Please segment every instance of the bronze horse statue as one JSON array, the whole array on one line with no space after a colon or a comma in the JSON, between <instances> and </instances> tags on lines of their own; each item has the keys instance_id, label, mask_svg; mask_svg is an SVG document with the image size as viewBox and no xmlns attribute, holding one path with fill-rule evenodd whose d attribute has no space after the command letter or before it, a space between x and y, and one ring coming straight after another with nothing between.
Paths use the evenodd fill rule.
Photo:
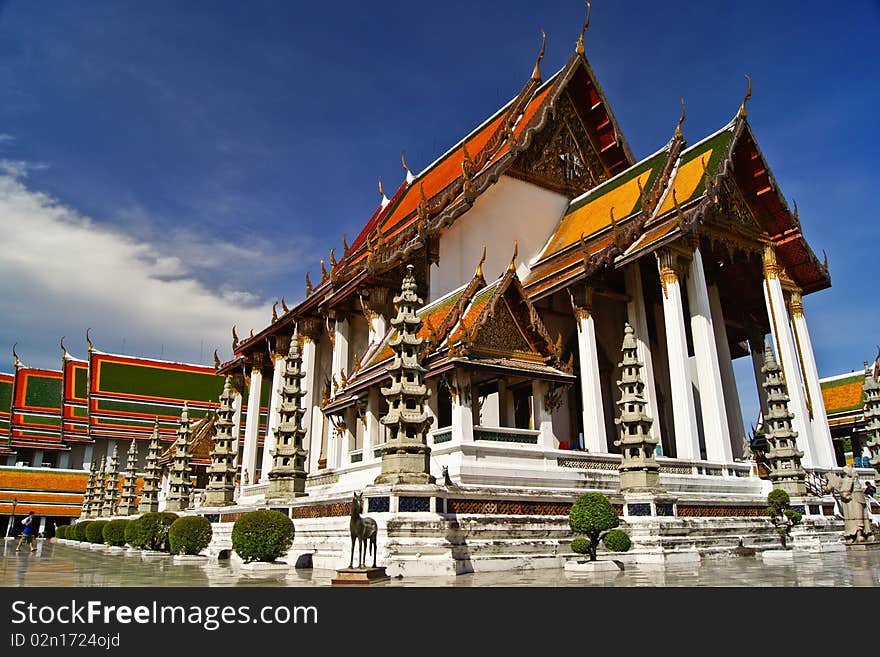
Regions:
<instances>
[{"instance_id":1,"label":"bronze horse statue","mask_svg":"<svg viewBox=\"0 0 880 657\"><path fill-rule=\"evenodd\" d=\"M360 515L363 510L363 494L354 492L351 508L350 526L351 544L351 554L349 568L353 568L353 557L356 540L359 544L359 568L365 568L364 561L370 549L372 549L373 559L373 568L377 567L376 560L377 523L371 518Z\"/></svg>"}]
</instances>

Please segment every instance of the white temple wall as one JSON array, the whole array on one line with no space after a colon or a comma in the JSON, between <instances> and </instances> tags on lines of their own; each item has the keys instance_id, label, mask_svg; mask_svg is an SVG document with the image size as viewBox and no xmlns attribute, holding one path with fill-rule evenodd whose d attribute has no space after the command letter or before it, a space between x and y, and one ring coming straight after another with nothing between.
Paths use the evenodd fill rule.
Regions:
<instances>
[{"instance_id":1,"label":"white temple wall","mask_svg":"<svg viewBox=\"0 0 880 657\"><path fill-rule=\"evenodd\" d=\"M482 270L487 281L493 281L505 271L510 262L514 240L518 240L517 274L522 280L529 271L527 263L539 253L558 224L568 204L568 199L564 196L503 175L497 183L480 195L470 210L456 220L454 224L441 233L439 265L432 265L430 275L430 297L426 303L434 300L469 281L481 256L483 243L487 243L487 255Z\"/></svg>"}]
</instances>

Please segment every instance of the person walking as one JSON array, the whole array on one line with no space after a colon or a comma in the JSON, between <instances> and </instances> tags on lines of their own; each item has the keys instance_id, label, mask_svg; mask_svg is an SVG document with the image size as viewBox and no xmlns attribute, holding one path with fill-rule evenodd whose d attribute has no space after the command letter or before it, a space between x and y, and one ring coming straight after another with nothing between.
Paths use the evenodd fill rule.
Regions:
<instances>
[{"instance_id":1,"label":"person walking","mask_svg":"<svg viewBox=\"0 0 880 657\"><path fill-rule=\"evenodd\" d=\"M31 552L36 552L36 546L34 542L35 535L34 516L34 512L32 511L22 520L23 530L19 542L16 548L16 552L20 552L23 541L30 545Z\"/></svg>"}]
</instances>

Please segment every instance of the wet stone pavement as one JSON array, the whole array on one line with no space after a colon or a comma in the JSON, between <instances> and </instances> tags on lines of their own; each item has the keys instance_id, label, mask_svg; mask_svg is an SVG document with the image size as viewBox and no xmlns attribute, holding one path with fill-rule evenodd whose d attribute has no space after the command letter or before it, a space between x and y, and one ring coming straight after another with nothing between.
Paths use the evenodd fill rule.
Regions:
<instances>
[{"instance_id":1,"label":"wet stone pavement","mask_svg":"<svg viewBox=\"0 0 880 657\"><path fill-rule=\"evenodd\" d=\"M498 586L549 587L588 587L592 586L641 587L880 587L880 550L872 552L798 553L793 564L765 564L761 557L729 556L706 559L698 563L668 565L664 567L629 566L623 571L607 574L567 574L561 569L523 570L468 574L453 577L391 579L385 586L479 587ZM111 553L39 540L37 552L15 552L15 540L0 541L0 587L29 587L52 586L75 587L157 586L207 587L212 586L287 586L294 587L329 586L334 571L296 569L280 574L255 576L242 572L235 562L207 560L198 564L174 564L169 556L145 561L139 554Z\"/></svg>"}]
</instances>

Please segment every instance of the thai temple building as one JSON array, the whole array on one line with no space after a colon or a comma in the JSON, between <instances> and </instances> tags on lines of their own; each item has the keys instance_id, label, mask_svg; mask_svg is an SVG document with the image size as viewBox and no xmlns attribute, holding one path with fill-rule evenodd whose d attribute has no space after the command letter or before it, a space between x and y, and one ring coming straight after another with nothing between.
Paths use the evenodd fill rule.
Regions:
<instances>
[{"instance_id":1,"label":"thai temple building","mask_svg":"<svg viewBox=\"0 0 880 657\"><path fill-rule=\"evenodd\" d=\"M733 546L764 517L771 481L760 474L745 433L732 361L750 358L764 416L770 401L796 442L789 449L808 478L841 466L833 439L846 419L860 415L858 394L837 404L838 379L819 381L803 299L831 285L829 270L806 240L797 209L789 207L748 121L749 90L712 134L685 138L685 110L653 154L634 155L584 51L585 26L567 63L549 76L542 72L543 45L532 72L514 97L418 174L403 164L402 180L389 197L383 191L358 235L331 250L295 305L273 306L271 323L243 340L233 332L232 356L212 369L102 353L90 347L86 362L64 353L61 372L17 368L12 378L0 378L0 401L11 399L8 442L0 446L9 463L73 469L81 480L80 502L90 467L117 445L121 463L133 438L143 469L157 416L169 476L181 487L188 460L205 466L185 507L215 521L215 554L226 550L231 522L244 510L269 506L289 512L297 527L293 557L335 569L347 555L352 492L364 492L365 510L380 523L379 559L412 575L506 567L527 556L531 566L558 563L560 545L570 536L566 516L575 496L586 491L606 492L626 520L647 523L634 536L637 549L678 550L688 532L691 547ZM817 495L800 501L807 526L819 531L833 523L833 499ZM203 420L201 438L176 443L185 401L190 421ZM8 513L9 486L0 479L0 512ZM198 498L210 478L210 505ZM695 521L706 539L693 539Z\"/></svg>"}]
</instances>

